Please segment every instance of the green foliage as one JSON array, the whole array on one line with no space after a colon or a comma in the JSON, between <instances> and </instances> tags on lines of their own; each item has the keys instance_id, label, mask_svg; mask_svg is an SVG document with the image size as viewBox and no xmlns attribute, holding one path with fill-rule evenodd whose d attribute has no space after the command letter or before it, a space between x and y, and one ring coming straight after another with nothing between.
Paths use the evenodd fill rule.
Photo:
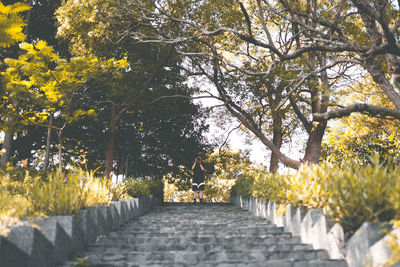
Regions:
<instances>
[{"instance_id":1,"label":"green foliage","mask_svg":"<svg viewBox=\"0 0 400 267\"><path fill-rule=\"evenodd\" d=\"M334 220L342 224L347 236L352 233L365 221L374 222L387 222L400 219L400 182L398 178L400 174L400 168L388 159L385 163L380 162L379 156L369 158L371 163L365 166L359 166L357 161L348 161L346 165L340 167L325 163L318 165L303 165L296 173L283 175L266 173L260 173L256 175L240 177L231 192L247 197L251 196L269 199L281 204L290 204L297 207L302 206L309 208L323 208L328 215Z\"/></svg>"},{"instance_id":2,"label":"green foliage","mask_svg":"<svg viewBox=\"0 0 400 267\"><path fill-rule=\"evenodd\" d=\"M230 200L231 189L235 182L235 180L231 179L225 179L218 177L213 177L205 181L205 188L203 194L203 198L205 202L229 202ZM164 202L193 202L193 190L183 190L179 188L174 184L170 184L167 179L164 179Z\"/></svg>"},{"instance_id":3,"label":"green foliage","mask_svg":"<svg viewBox=\"0 0 400 267\"><path fill-rule=\"evenodd\" d=\"M117 60L113 59L102 61L93 56L72 58L68 61L59 57L47 43L42 41L32 44L24 43L19 46L25 52L18 59L6 58L5 61L8 67L3 73L6 86L6 90L9 94L5 97L12 99L18 103L9 107L15 109L23 121L27 124L31 123L42 124L46 122L49 115L57 112L61 112L61 116L68 123L84 115L93 115L94 110L83 110L76 106L77 99L74 98L78 92L87 81L96 77L102 77L111 73L118 76L117 71L128 67L128 63L124 60Z\"/></svg>"},{"instance_id":4,"label":"green foliage","mask_svg":"<svg viewBox=\"0 0 400 267\"><path fill-rule=\"evenodd\" d=\"M204 200L208 202L229 202L231 189L238 177L249 176L260 169L252 164L247 154L242 151L233 151L228 147L215 152L203 155L203 165L206 169L205 174L205 179ZM185 202L189 202L193 201L193 193L191 189L191 181L193 174L191 170L187 175L187 178L182 181L176 177L170 176L164 177L164 200L167 202L172 201ZM190 165L190 169L192 168L193 160Z\"/></svg>"},{"instance_id":5,"label":"green foliage","mask_svg":"<svg viewBox=\"0 0 400 267\"><path fill-rule=\"evenodd\" d=\"M137 198L149 196L159 197L162 195L163 189L163 185L161 181L157 180L148 179L140 178L127 178L124 182L126 189L126 193L131 197Z\"/></svg>"},{"instance_id":6,"label":"green foliage","mask_svg":"<svg viewBox=\"0 0 400 267\"><path fill-rule=\"evenodd\" d=\"M8 225L18 219L26 216L33 211L33 204L30 200L26 193L25 183L11 180L8 175L3 175L0 180L0 235L3 230L2 225Z\"/></svg>"},{"instance_id":7,"label":"green foliage","mask_svg":"<svg viewBox=\"0 0 400 267\"><path fill-rule=\"evenodd\" d=\"M44 178L48 175L46 173L39 170L34 169L30 168L29 169L16 166L11 166L13 165L9 164L5 167L0 169L0 177L7 176L13 181L24 181L25 178L30 176Z\"/></svg>"},{"instance_id":8,"label":"green foliage","mask_svg":"<svg viewBox=\"0 0 400 267\"><path fill-rule=\"evenodd\" d=\"M55 174L48 176L46 180L33 179L30 190L29 195L32 201L34 209L47 215L73 214L85 207L96 205L109 204L112 200L113 196L112 191L112 185L110 181L103 179L95 178L92 173L84 173L83 171L79 171L68 175L63 175Z\"/></svg>"},{"instance_id":9,"label":"green foliage","mask_svg":"<svg viewBox=\"0 0 400 267\"><path fill-rule=\"evenodd\" d=\"M169 183L168 179L163 179L164 185L164 202L192 202L193 200L193 194L191 190L183 190L173 183Z\"/></svg>"},{"instance_id":10,"label":"green foliage","mask_svg":"<svg viewBox=\"0 0 400 267\"><path fill-rule=\"evenodd\" d=\"M22 31L25 24L22 18L19 13L29 10L31 8L27 4L20 2L10 5L4 5L0 0L0 47L6 47L12 44L16 41L22 41L26 38Z\"/></svg>"},{"instance_id":11,"label":"green foliage","mask_svg":"<svg viewBox=\"0 0 400 267\"><path fill-rule=\"evenodd\" d=\"M46 176L34 176L26 172L23 179L19 176L12 176L8 174L0 175L0 234L7 234L7 228L18 224L20 219L29 219L39 216L62 215L69 215L77 213L81 209L91 206L104 205L108 205L112 201L116 201L124 199L129 195L133 197L160 196L163 189L162 182L155 180L150 180L128 179L126 183L116 184L112 184L110 180L95 177L93 172L85 172L81 170L77 170L67 174L53 173Z\"/></svg>"},{"instance_id":12,"label":"green foliage","mask_svg":"<svg viewBox=\"0 0 400 267\"><path fill-rule=\"evenodd\" d=\"M327 179L323 185L326 193L324 204L328 213L342 224L347 233L351 233L359 227L364 221L377 222L387 222L400 217L399 200L400 202L400 182L398 178L400 174L400 169L397 165L388 164L385 166L379 162L379 157L376 156L371 159L372 163L366 166L360 168L357 164L344 166L340 169L331 167L327 171Z\"/></svg>"},{"instance_id":13,"label":"green foliage","mask_svg":"<svg viewBox=\"0 0 400 267\"><path fill-rule=\"evenodd\" d=\"M327 129L325 137L323 141L321 157L335 164L345 164L349 160L357 160L360 164L365 165L369 163L370 156L378 153L382 160L387 157L392 158L396 161L400 159L399 125L397 121L378 119L380 118L372 118L365 115L358 114L354 114L350 116L338 119ZM355 84L351 90L343 89L339 94L341 100L349 103L365 102L374 105L378 105L393 109L393 106L388 99L377 87L377 86L368 75L364 80L357 84Z\"/></svg>"},{"instance_id":14,"label":"green foliage","mask_svg":"<svg viewBox=\"0 0 400 267\"><path fill-rule=\"evenodd\" d=\"M150 179L146 181L149 187L150 193L150 195L157 197L158 197L162 196L163 192L163 185L162 181L161 181L157 179Z\"/></svg>"},{"instance_id":15,"label":"green foliage","mask_svg":"<svg viewBox=\"0 0 400 267\"><path fill-rule=\"evenodd\" d=\"M232 188L232 193L234 194L238 194L244 197L248 198L252 196L252 189L254 184L255 178L255 177L248 175L241 175L236 181L235 185Z\"/></svg>"},{"instance_id":16,"label":"green foliage","mask_svg":"<svg viewBox=\"0 0 400 267\"><path fill-rule=\"evenodd\" d=\"M204 199L205 201L210 202L230 202L231 189L235 182L235 180L233 179L225 179L218 177L213 177L205 182Z\"/></svg>"},{"instance_id":17,"label":"green foliage","mask_svg":"<svg viewBox=\"0 0 400 267\"><path fill-rule=\"evenodd\" d=\"M93 173L85 172L80 170L67 174L53 173L45 177L35 176L26 172L23 179L19 176L4 174L0 176L0 232L3 232L4 228L15 224L20 219L32 218L38 216L61 215L73 214L86 207L97 205L108 204L113 200L119 200L126 197L124 185L114 185L109 181L104 179L96 178Z\"/></svg>"}]
</instances>

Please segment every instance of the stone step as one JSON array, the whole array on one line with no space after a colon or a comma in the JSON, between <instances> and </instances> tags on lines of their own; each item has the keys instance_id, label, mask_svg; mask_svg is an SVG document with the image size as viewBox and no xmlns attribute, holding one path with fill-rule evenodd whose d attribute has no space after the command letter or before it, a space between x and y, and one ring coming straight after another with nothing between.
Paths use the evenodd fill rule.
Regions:
<instances>
[{"instance_id":1,"label":"stone step","mask_svg":"<svg viewBox=\"0 0 400 267\"><path fill-rule=\"evenodd\" d=\"M346 262L330 260L327 251L312 249L311 245L302 244L299 237L295 237L291 234L263 219L252 215L237 208L226 205L176 205L172 204L162 206L149 213L129 222L119 230L111 233L106 237L98 239L96 243L89 246L85 252L81 253L80 257L87 256L89 266L122 266L126 267L131 266L236 266L318 267L343 267L347 266ZM62 267L71 266L73 261L63 263Z\"/></svg>"},{"instance_id":2,"label":"stone step","mask_svg":"<svg viewBox=\"0 0 400 267\"><path fill-rule=\"evenodd\" d=\"M291 233L270 233L266 234L252 233L243 234L245 233L214 233L210 232L192 233L178 232L180 233L159 233L155 234L149 233L134 233L124 234L124 238L131 239L143 238L147 239L168 238L172 238L177 237L177 238L186 236L192 238L216 238L220 239L229 238L233 238L233 240L238 239L249 239L256 238L269 239L280 238L284 239L297 238L292 236Z\"/></svg>"},{"instance_id":3,"label":"stone step","mask_svg":"<svg viewBox=\"0 0 400 267\"><path fill-rule=\"evenodd\" d=\"M229 244L233 245L248 244L258 244L262 245L275 244L291 244L300 243L300 238L298 237L285 236L277 235L265 237L253 236L252 237L246 236L237 236L231 237L211 235L187 235L184 237L171 236L167 237L161 236L137 237L133 238L129 236L125 236L109 237L107 239L103 239L99 240L98 244L105 245L109 244L110 245L120 242L124 244L130 244L134 245L141 244L161 244L176 245L203 244Z\"/></svg>"},{"instance_id":4,"label":"stone step","mask_svg":"<svg viewBox=\"0 0 400 267\"><path fill-rule=\"evenodd\" d=\"M90 252L101 253L112 251L114 252L123 251L149 252L147 251L157 252L182 251L191 251L203 253L214 251L249 251L254 249L266 252L291 251L305 251L313 248L309 245L296 243L292 244L241 244L237 245L227 244L194 244L196 243L188 244L168 244L161 243L157 244L142 244L138 245L126 244L116 245L108 247L106 246L89 246L87 250Z\"/></svg>"},{"instance_id":5,"label":"stone step","mask_svg":"<svg viewBox=\"0 0 400 267\"><path fill-rule=\"evenodd\" d=\"M259 250L244 251L230 250L225 250L221 251L215 251L202 253L200 252L176 251L160 252L155 251L151 252L145 252L139 251L116 254L115 252L95 253L88 255L88 263L92 266L96 266L104 264L112 265L117 263L127 262L132 264L147 265L155 263L159 263L164 267L164 263L173 262L186 264L190 265L203 263L226 264L243 264L256 263L283 262L295 264L294 266L310 266L308 265L299 265L298 262L301 262L305 264L313 261L321 263L324 262L340 264L336 266L343 266L341 261L333 261L328 259L326 254L319 250L293 251L286 251L266 252ZM271 265L263 265L267 266Z\"/></svg>"},{"instance_id":6,"label":"stone step","mask_svg":"<svg viewBox=\"0 0 400 267\"><path fill-rule=\"evenodd\" d=\"M151 234L155 235L160 234L167 234L171 233L175 235L188 234L194 234L198 233L207 234L213 234L215 233L219 235L225 235L229 234L231 235L235 234L254 235L278 234L284 233L283 228L274 227L268 228L248 228L232 228L208 229L200 229L202 228L194 229L190 229L186 230L181 228L173 229L166 228L158 230L148 229L128 229L123 233L130 234Z\"/></svg>"}]
</instances>

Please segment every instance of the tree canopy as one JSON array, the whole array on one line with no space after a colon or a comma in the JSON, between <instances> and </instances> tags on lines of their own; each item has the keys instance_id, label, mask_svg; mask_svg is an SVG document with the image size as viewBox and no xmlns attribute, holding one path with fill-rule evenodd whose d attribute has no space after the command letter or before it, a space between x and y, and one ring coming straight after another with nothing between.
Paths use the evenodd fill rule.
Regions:
<instances>
[{"instance_id":1,"label":"tree canopy","mask_svg":"<svg viewBox=\"0 0 400 267\"><path fill-rule=\"evenodd\" d=\"M6 135L3 147L8 152L13 136L21 141L25 135L30 140L40 132L35 126L44 126L50 130L35 143L35 157L43 157L38 146L46 148L46 155L53 152L51 132L55 130L58 136L59 152L57 161L61 163L61 145L63 140L70 164L84 157L85 163L92 168L99 166L107 177L113 172L129 175L161 176L171 172L177 175L189 175L184 167L190 165L191 155L204 152L211 147L204 136L207 128L205 121L208 111L192 103L195 97L217 99L226 112L238 121L243 130L261 141L271 151L270 172L276 172L280 162L295 169L304 163L317 163L322 158L331 158L341 150L352 151L334 138L340 137L357 147L362 146L353 135L364 133L362 140L387 140L387 150L398 137L395 121L400 120L399 5L394 1L341 0L329 1L304 0L188 1L151 0L138 1L85 0L50 1L30 1L30 6L12 1L5 5L0 14L0 43L3 53L2 89L3 93L1 114ZM286 150L293 141L303 154L300 159L293 156L299 154ZM13 156L30 154L16 151ZM335 119L340 119L341 125L331 123ZM23 41L18 47L10 45ZM87 156L87 151L97 151Z\"/></svg>"},{"instance_id":2,"label":"tree canopy","mask_svg":"<svg viewBox=\"0 0 400 267\"><path fill-rule=\"evenodd\" d=\"M124 29L121 36L127 39L131 38L143 43L164 43L180 45L180 53L192 63L188 71L195 75L204 75L213 83L218 92L217 98L223 102L227 110L258 138L286 165L297 168L304 162L314 163L319 161L322 141L329 120L349 115L355 112L366 114L371 117L400 118L399 57L399 5L394 1L377 0L373 1L360 0L344 1L281 0L274 2L255 0L253 1L202 1L198 2L154 1L135 1L119 11L120 16L131 17L137 21L139 25L148 29L148 33L138 32L134 27ZM306 135L304 142L304 156L300 161L283 154L277 144L262 127L255 113L246 109L247 102L237 97L238 93L232 88L241 86L236 82L233 86L227 84L235 74L241 80L250 77L258 78L261 82L278 68L282 68L282 64L286 65L285 70L293 76L286 78L287 84L283 90L273 93L281 96L281 102L275 109L284 109L288 107L296 116ZM385 94L394 107L388 107L366 103L337 102L336 92L342 88L350 88L353 81L360 81L362 76L370 76L379 90Z\"/></svg>"},{"instance_id":3,"label":"tree canopy","mask_svg":"<svg viewBox=\"0 0 400 267\"><path fill-rule=\"evenodd\" d=\"M118 29L96 28L103 39L99 39L90 33L104 21L106 26L112 18L107 14L89 17L93 10L111 10L116 3L100 1L91 3L86 1L78 2L81 16L77 17L73 9L65 11L69 4L59 1L43 1L31 1L31 7L14 2L3 12L8 19L7 24L19 29L20 34L7 37L7 46L17 41L27 41L14 48L12 53L4 52L4 70L1 74L3 87L2 108L3 127L9 137L3 144L3 150L11 151L9 157L1 156L8 161L27 161L36 168L49 164L53 170L58 162L59 168L76 165L92 169L99 169L108 176L112 173L133 176L145 176L159 178L169 173L182 174L182 166L189 165L188 159L210 147L204 136L207 126L204 120L205 112L190 100L191 96L197 89L186 85L185 73L180 73L179 60L172 45L145 45L135 42L119 42L110 41ZM61 31L68 23L54 24L54 15L68 19L77 27L64 36ZM87 38L83 41L72 37L83 33ZM185 98L168 98L172 95L185 95ZM10 14L24 13L15 20ZM63 42L70 44L67 52ZM59 33L60 42L56 38L57 28ZM50 156L50 163L42 161ZM10 32L8 28L2 27L5 33ZM47 135L40 127L48 129ZM55 141L52 131L58 135ZM86 18L94 22L88 24ZM46 38L50 44L41 38ZM13 143L10 147L5 144Z\"/></svg>"}]
</instances>

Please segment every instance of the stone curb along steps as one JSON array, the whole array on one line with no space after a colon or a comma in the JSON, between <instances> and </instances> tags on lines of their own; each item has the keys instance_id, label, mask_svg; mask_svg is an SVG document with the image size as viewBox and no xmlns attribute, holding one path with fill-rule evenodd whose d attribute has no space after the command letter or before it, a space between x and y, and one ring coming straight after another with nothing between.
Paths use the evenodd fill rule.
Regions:
<instances>
[{"instance_id":1,"label":"stone curb along steps","mask_svg":"<svg viewBox=\"0 0 400 267\"><path fill-rule=\"evenodd\" d=\"M295 236L299 236L302 242L312 245L314 249L325 249L328 253L331 259L345 259L350 267L377 266L383 266L392 256L388 243L392 240L392 236L397 236L397 242L400 242L400 228L392 230L390 225L386 226L382 224L365 222L346 242L341 224L330 222L328 217L324 215L322 210L318 209L312 209L307 211L304 207L297 208L287 205L285 213L281 215L277 213L277 204L272 201L261 199L249 198L245 198L239 195L231 195L231 203L258 216L266 219L290 232ZM392 266L400 266L400 261L399 263Z\"/></svg>"},{"instance_id":2,"label":"stone curb along steps","mask_svg":"<svg viewBox=\"0 0 400 267\"><path fill-rule=\"evenodd\" d=\"M106 235L112 231L117 229L128 221L137 217L148 211L153 207L162 202L156 198L147 197L145 198L136 198L119 201L114 201L108 206L89 207L75 215L67 216L53 216L35 221L33 225L13 227L7 236L0 236L0 267L42 267L53 266L73 257L77 252L81 251L89 244L95 242L98 236Z\"/></svg>"}]
</instances>

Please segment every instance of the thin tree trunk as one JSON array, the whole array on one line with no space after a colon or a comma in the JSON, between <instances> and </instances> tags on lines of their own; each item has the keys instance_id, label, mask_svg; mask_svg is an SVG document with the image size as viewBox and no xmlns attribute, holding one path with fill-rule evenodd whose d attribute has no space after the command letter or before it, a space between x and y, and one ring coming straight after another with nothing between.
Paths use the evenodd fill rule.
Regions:
<instances>
[{"instance_id":1,"label":"thin tree trunk","mask_svg":"<svg viewBox=\"0 0 400 267\"><path fill-rule=\"evenodd\" d=\"M115 131L116 133L115 126L115 122L114 118L113 118L110 123L110 129L109 136L107 141L106 152L106 158L105 171L104 176L107 178L111 178L110 176L113 169L114 150L115 138Z\"/></svg>"},{"instance_id":2,"label":"thin tree trunk","mask_svg":"<svg viewBox=\"0 0 400 267\"><path fill-rule=\"evenodd\" d=\"M43 169L41 170L46 171L47 171L49 163L50 152L51 134L51 129L52 128L48 127L46 141L45 155ZM49 124L50 126L52 125L53 117L54 116L50 116L50 120Z\"/></svg>"},{"instance_id":3,"label":"thin tree trunk","mask_svg":"<svg viewBox=\"0 0 400 267\"><path fill-rule=\"evenodd\" d=\"M8 128L5 133L4 138L4 140L2 148L3 152L1 155L0 162L0 166L5 167L7 164L11 155L11 149L13 140L14 132L11 128Z\"/></svg>"},{"instance_id":4,"label":"thin tree trunk","mask_svg":"<svg viewBox=\"0 0 400 267\"><path fill-rule=\"evenodd\" d=\"M130 154L126 155L125 163L124 178L127 178L128 174L129 160L129 155Z\"/></svg>"},{"instance_id":5,"label":"thin tree trunk","mask_svg":"<svg viewBox=\"0 0 400 267\"><path fill-rule=\"evenodd\" d=\"M105 169L104 176L109 179L113 168L114 152L115 137L116 127L116 105L112 102L111 109L111 116L109 126L109 134L106 147L106 156Z\"/></svg>"},{"instance_id":6,"label":"thin tree trunk","mask_svg":"<svg viewBox=\"0 0 400 267\"><path fill-rule=\"evenodd\" d=\"M62 130L59 130L58 133L59 150L58 152L59 160L59 172L61 175L62 171L62 151L63 141Z\"/></svg>"}]
</instances>

